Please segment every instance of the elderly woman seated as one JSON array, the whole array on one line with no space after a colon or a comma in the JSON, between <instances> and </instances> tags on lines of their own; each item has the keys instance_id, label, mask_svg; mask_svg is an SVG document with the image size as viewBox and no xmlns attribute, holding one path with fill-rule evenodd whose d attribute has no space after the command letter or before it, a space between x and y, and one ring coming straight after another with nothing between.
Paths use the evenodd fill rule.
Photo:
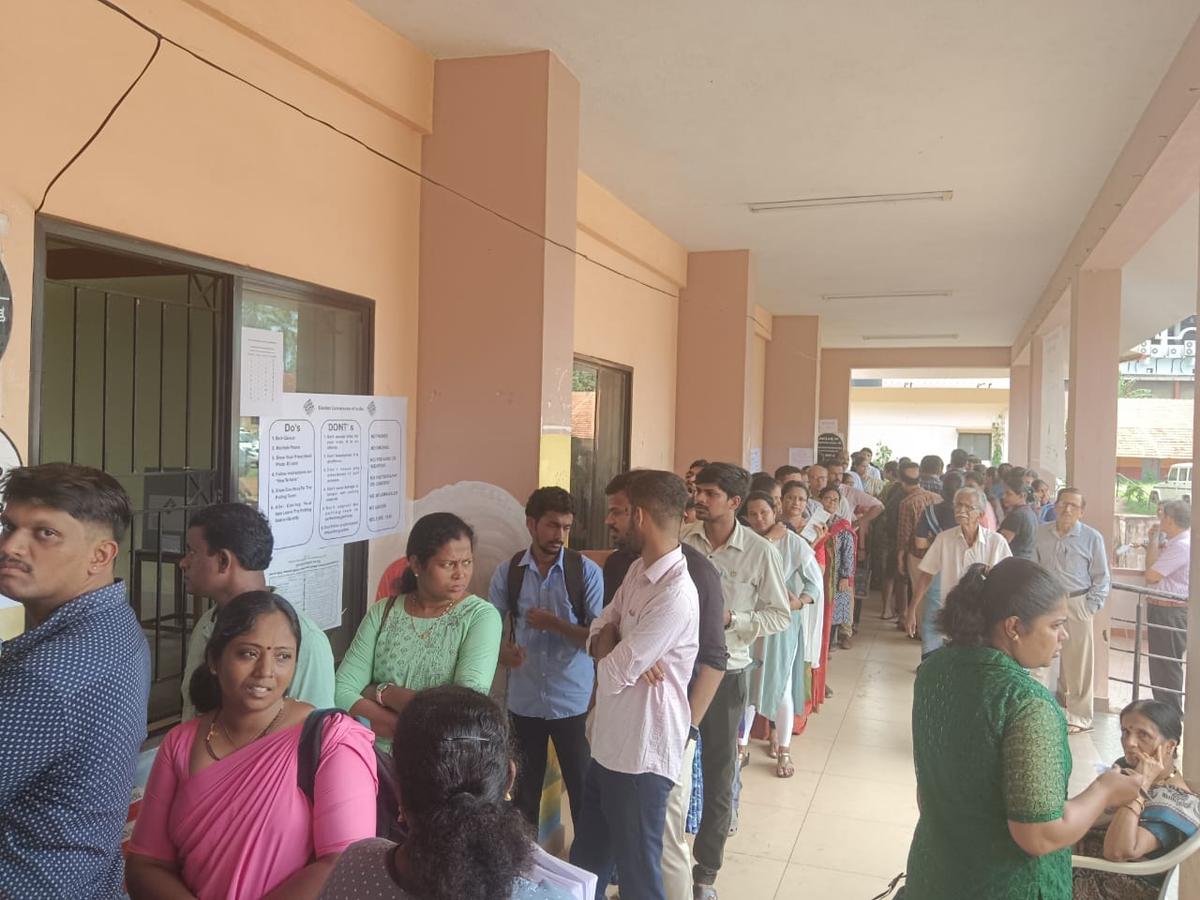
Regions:
<instances>
[{"instance_id":1,"label":"elderly woman seated","mask_svg":"<svg viewBox=\"0 0 1200 900\"><path fill-rule=\"evenodd\" d=\"M1120 713L1121 737L1124 756L1114 765L1137 772L1143 783L1140 797L1112 811L1111 818L1105 817L1080 842L1075 851L1078 855L1099 856L1118 863L1157 857L1173 849L1195 833L1200 826L1200 798L1185 782L1174 764L1183 729L1180 714L1170 705L1156 700L1140 700L1130 704ZM1163 876L1132 876L1077 868L1074 872L1074 897L1078 900L1151 900L1158 895Z\"/></svg>"}]
</instances>

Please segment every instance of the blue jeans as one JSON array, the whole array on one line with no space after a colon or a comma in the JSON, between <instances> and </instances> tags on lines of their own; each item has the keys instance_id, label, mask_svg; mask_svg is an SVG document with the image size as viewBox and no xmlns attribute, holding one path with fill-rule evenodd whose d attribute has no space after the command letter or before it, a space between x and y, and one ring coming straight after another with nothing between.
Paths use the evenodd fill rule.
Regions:
<instances>
[{"instance_id":1,"label":"blue jeans","mask_svg":"<svg viewBox=\"0 0 1200 900\"><path fill-rule=\"evenodd\" d=\"M620 893L623 900L665 900L661 864L667 800L674 782L662 776L648 773L633 775L611 771L593 760L587 771L584 788L581 821L577 823L570 858L571 863L597 875L596 900L603 900L615 866L620 875Z\"/></svg>"}]
</instances>

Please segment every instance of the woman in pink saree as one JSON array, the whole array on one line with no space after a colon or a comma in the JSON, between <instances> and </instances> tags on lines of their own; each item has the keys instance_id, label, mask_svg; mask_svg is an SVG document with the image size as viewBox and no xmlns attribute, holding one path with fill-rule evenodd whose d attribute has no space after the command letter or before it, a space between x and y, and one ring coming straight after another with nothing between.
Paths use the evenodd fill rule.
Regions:
<instances>
[{"instance_id":1,"label":"woman in pink saree","mask_svg":"<svg viewBox=\"0 0 1200 900\"><path fill-rule=\"evenodd\" d=\"M207 900L316 897L345 848L375 834L377 778L372 733L345 715L325 719L311 802L297 782L298 746L302 727L313 707L287 698L300 638L299 622L287 601L266 591L255 591L238 597L219 613L206 654L189 687L200 715L168 732L157 754L131 841L125 877L132 900L179 898Z\"/></svg>"}]
</instances>

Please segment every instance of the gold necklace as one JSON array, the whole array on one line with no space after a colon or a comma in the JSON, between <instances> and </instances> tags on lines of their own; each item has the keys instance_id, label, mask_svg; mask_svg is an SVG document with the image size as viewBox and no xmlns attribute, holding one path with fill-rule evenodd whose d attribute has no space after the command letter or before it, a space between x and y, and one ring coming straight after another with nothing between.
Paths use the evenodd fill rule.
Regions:
<instances>
[{"instance_id":1,"label":"gold necklace","mask_svg":"<svg viewBox=\"0 0 1200 900\"><path fill-rule=\"evenodd\" d=\"M418 631L414 621L418 618L406 609L410 626L416 636L423 641L427 641L432 633L434 625L432 624L423 631ZM436 623L442 619L456 606L459 601L453 601L443 610L435 616L429 619L430 623ZM415 609L417 604L415 599L412 599L412 604ZM410 599L406 597L406 605Z\"/></svg>"},{"instance_id":2,"label":"gold necklace","mask_svg":"<svg viewBox=\"0 0 1200 900\"><path fill-rule=\"evenodd\" d=\"M223 757L217 755L212 746L212 740L215 729L219 726L228 743L233 747L235 751L243 748L236 745L230 736L223 723L219 723L220 709L214 716L204 740L204 745L209 756L215 761L220 761ZM286 707L286 697L281 702L280 708L274 717L260 733L243 747L255 742L265 736L280 720Z\"/></svg>"}]
</instances>

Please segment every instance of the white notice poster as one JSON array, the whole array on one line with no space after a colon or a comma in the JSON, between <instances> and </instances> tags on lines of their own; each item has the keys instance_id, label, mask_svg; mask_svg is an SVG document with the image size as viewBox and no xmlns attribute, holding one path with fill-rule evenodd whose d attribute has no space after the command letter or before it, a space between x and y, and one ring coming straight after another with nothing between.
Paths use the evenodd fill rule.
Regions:
<instances>
[{"instance_id":1,"label":"white notice poster","mask_svg":"<svg viewBox=\"0 0 1200 900\"><path fill-rule=\"evenodd\" d=\"M814 448L801 448L793 447L789 448L788 459L788 464L800 468L813 465L815 461L814 452Z\"/></svg>"},{"instance_id":2,"label":"white notice poster","mask_svg":"<svg viewBox=\"0 0 1200 900\"><path fill-rule=\"evenodd\" d=\"M260 421L260 506L269 519L279 550L310 544L343 544L377 537L402 530L405 465L406 398L286 393Z\"/></svg>"},{"instance_id":3,"label":"white notice poster","mask_svg":"<svg viewBox=\"0 0 1200 900\"><path fill-rule=\"evenodd\" d=\"M323 630L339 627L342 619L342 597L344 549L342 545L311 545L306 547L276 551L266 574L267 583L280 595L306 614Z\"/></svg>"},{"instance_id":4,"label":"white notice poster","mask_svg":"<svg viewBox=\"0 0 1200 900\"><path fill-rule=\"evenodd\" d=\"M241 346L240 355L241 369L240 416L261 417L270 415L276 404L283 394L284 354L283 333L273 330L243 327L241 331Z\"/></svg>"},{"instance_id":5,"label":"white notice poster","mask_svg":"<svg viewBox=\"0 0 1200 900\"><path fill-rule=\"evenodd\" d=\"M760 471L762 467L762 448L755 447L750 449L749 460L749 468L752 473Z\"/></svg>"},{"instance_id":6,"label":"white notice poster","mask_svg":"<svg viewBox=\"0 0 1200 900\"><path fill-rule=\"evenodd\" d=\"M831 433L836 434L838 433L838 419L822 419L818 421L818 433L821 434Z\"/></svg>"}]
</instances>

